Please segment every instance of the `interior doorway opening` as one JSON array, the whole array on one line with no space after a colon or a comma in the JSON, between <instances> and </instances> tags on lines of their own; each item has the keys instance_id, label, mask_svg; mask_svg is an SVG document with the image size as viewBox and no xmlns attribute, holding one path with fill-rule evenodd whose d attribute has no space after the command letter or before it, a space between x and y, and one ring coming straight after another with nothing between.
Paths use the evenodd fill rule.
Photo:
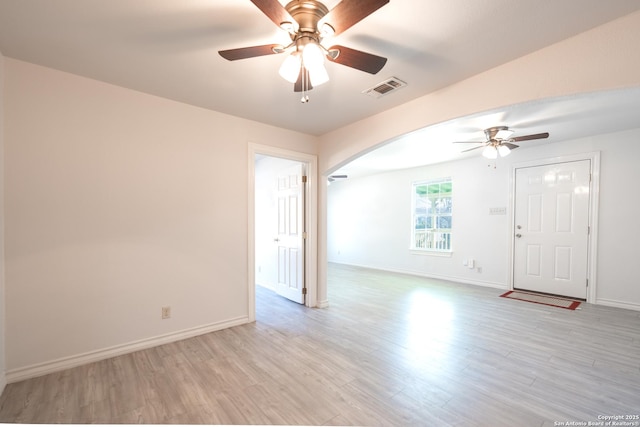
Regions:
<instances>
[{"instance_id":1,"label":"interior doorway opening","mask_svg":"<svg viewBox=\"0 0 640 427\"><path fill-rule=\"evenodd\" d=\"M305 203L306 163L284 158L256 155L255 168L255 271L256 285L269 289L284 297L300 304L304 304L307 291L304 272L305 268L304 255L306 250L305 239Z\"/></svg>"},{"instance_id":2,"label":"interior doorway opening","mask_svg":"<svg viewBox=\"0 0 640 427\"><path fill-rule=\"evenodd\" d=\"M249 238L248 283L249 319L255 322L257 285L271 290L286 298L309 307L315 307L317 300L317 161L316 156L255 144L249 144Z\"/></svg>"}]
</instances>

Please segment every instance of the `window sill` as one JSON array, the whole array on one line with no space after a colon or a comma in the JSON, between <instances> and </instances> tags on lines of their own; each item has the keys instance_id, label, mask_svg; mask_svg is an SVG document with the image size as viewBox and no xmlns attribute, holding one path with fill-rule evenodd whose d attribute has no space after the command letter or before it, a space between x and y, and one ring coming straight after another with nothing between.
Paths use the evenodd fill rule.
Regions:
<instances>
[{"instance_id":1,"label":"window sill","mask_svg":"<svg viewBox=\"0 0 640 427\"><path fill-rule=\"evenodd\" d=\"M452 257L453 253L453 251L442 251L424 250L410 249L411 254L416 255L426 256L443 257L448 257L448 258Z\"/></svg>"}]
</instances>

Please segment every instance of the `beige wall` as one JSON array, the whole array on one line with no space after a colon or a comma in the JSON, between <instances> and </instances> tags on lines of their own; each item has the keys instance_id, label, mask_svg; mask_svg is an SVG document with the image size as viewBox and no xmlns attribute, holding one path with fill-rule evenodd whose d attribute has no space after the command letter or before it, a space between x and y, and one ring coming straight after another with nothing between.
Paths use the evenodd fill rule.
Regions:
<instances>
[{"instance_id":1,"label":"beige wall","mask_svg":"<svg viewBox=\"0 0 640 427\"><path fill-rule=\"evenodd\" d=\"M7 369L9 381L55 368L76 364L134 348L247 321L248 141L308 153L315 153L315 138L152 96L7 58L5 62L6 192ZM172 319L161 320L161 306L172 306Z\"/></svg>"}]
</instances>

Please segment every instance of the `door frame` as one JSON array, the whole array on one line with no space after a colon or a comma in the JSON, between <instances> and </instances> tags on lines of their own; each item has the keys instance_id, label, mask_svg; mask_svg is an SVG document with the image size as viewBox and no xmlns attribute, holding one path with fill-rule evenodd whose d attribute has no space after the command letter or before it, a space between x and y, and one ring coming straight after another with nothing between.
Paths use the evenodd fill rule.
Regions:
<instances>
[{"instance_id":1,"label":"door frame","mask_svg":"<svg viewBox=\"0 0 640 427\"><path fill-rule=\"evenodd\" d=\"M590 160L591 168L590 199L589 203L588 222L590 229L587 246L587 278L588 282L587 297L587 303L596 303L597 276L598 222L600 159L600 151L566 155L511 164L511 170L509 199L510 215L510 223L508 232L509 252L509 261L508 277L509 289L514 290L514 271L515 255L514 251L515 239L515 205L516 191L515 182L517 169L530 167L545 166L554 164L585 160Z\"/></svg>"},{"instance_id":2,"label":"door frame","mask_svg":"<svg viewBox=\"0 0 640 427\"><path fill-rule=\"evenodd\" d=\"M250 322L256 321L255 264L255 155L262 155L296 161L305 164L307 174L305 208L305 221L307 234L304 255L304 263L305 267L304 276L307 292L305 306L314 308L317 304L317 260L318 222L317 218L318 206L318 161L315 155L249 142L248 147L248 240L247 244L248 250L248 281L247 285L248 299L248 317Z\"/></svg>"}]
</instances>

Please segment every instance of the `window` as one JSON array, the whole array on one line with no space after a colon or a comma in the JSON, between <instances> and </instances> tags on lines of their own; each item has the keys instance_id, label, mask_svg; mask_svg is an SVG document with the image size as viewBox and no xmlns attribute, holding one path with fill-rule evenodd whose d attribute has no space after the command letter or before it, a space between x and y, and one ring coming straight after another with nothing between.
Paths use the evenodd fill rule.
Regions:
<instances>
[{"instance_id":1,"label":"window","mask_svg":"<svg viewBox=\"0 0 640 427\"><path fill-rule=\"evenodd\" d=\"M411 249L422 250L446 252L451 252L452 205L452 184L451 177L435 180L416 182L412 184L413 222Z\"/></svg>"}]
</instances>

